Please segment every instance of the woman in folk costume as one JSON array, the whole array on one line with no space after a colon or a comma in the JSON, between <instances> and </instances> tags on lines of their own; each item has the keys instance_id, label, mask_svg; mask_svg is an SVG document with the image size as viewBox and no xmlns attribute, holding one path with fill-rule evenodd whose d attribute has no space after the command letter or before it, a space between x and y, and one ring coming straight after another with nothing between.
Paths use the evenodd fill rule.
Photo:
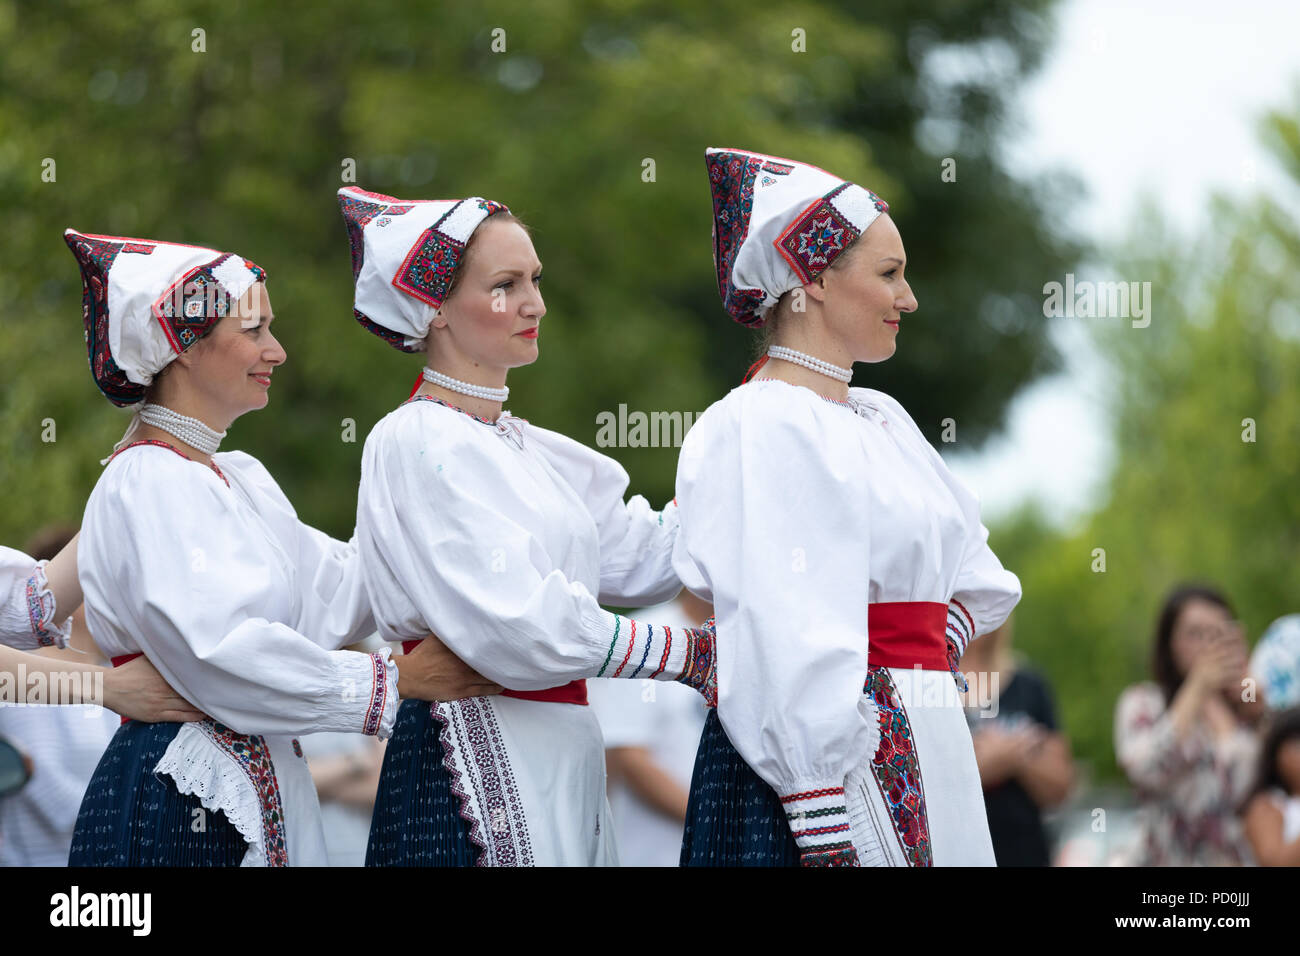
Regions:
<instances>
[{"instance_id":1,"label":"woman in folk costume","mask_svg":"<svg viewBox=\"0 0 1300 956\"><path fill-rule=\"evenodd\" d=\"M451 656L431 642L407 662L339 649L374 631L354 543L339 542L302 523L264 466L245 452L216 452L232 420L267 404L272 372L286 357L269 328L272 316L262 269L238 256L192 246L68 232L64 236L82 268L85 330L92 370L100 390L117 406L142 404L86 503L77 568L89 625L100 648L116 665L144 653L174 688L213 719L192 723L124 724L108 747L83 799L70 856L71 865L312 865L327 861L315 789L294 734L340 730L383 736L390 734L400 694L455 696L474 684L462 680L437 688L429 666Z\"/></svg>"},{"instance_id":2,"label":"woman in folk costume","mask_svg":"<svg viewBox=\"0 0 1300 956\"><path fill-rule=\"evenodd\" d=\"M761 373L709 408L690 431L680 453L676 492L682 520L675 561L685 586L714 603L719 654L718 705L706 723L694 776L681 861L690 865L941 865L994 863L972 743L954 681L965 644L1000 625L1020 598L1019 582L989 550L976 496L954 477L899 403L881 391L849 387L853 362L882 362L895 352L901 314L918 308L903 274L906 253L885 203L868 190L801 163L733 149L711 149L705 153L714 205L714 254L724 306L734 319L753 328L767 324L770 344Z\"/></svg>"},{"instance_id":3,"label":"woman in folk costume","mask_svg":"<svg viewBox=\"0 0 1300 956\"><path fill-rule=\"evenodd\" d=\"M481 199L411 202L348 187L339 194L352 245L356 316L362 325L403 351L423 354L427 364L408 401L379 421L365 443L356 523L364 571L380 632L390 640L408 640L433 628L463 661L509 689L501 696L430 705L404 702L385 760L367 860L369 865L602 865L617 861L605 794L603 740L586 700L585 677L677 679L710 695L712 684L712 633L615 616L599 605L637 606L662 602L681 589L671 561L679 521L674 505L655 513L640 496L625 500L629 477L617 463L566 437L505 413L507 370L537 361L539 324L545 310L539 287L541 266L527 232L503 205Z\"/></svg>"}]
</instances>

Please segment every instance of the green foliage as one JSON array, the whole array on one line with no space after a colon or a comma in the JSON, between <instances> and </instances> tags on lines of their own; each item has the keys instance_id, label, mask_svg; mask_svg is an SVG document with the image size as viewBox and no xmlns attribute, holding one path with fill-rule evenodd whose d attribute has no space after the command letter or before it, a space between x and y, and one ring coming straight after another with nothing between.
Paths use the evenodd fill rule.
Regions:
<instances>
[{"instance_id":1,"label":"green foliage","mask_svg":"<svg viewBox=\"0 0 1300 956\"><path fill-rule=\"evenodd\" d=\"M1149 676L1155 620L1164 596L1176 583L1191 579L1209 581L1227 593L1252 642L1275 617L1296 611L1300 584L1300 314L1300 232L1282 207L1267 197L1241 205L1217 202L1214 230L1189 247L1150 224L1112 257L1114 276L1153 283L1151 326L1134 329L1128 320L1090 319L1098 346L1112 361L1116 379L1112 412L1117 446L1116 466L1104 503L1078 533L1060 536L1047 532L1040 517L1028 512L999 531L994 544L1003 561L1020 575L1025 595L1016 614L1016 644L1054 679L1065 724L1078 753L1097 765L1099 773L1113 775L1112 711L1122 687ZM1269 137L1283 167L1300 182L1300 138L1294 135L1300 103L1294 113L1272 117ZM1094 548L1105 549L1105 573L1092 571Z\"/></svg>"},{"instance_id":2,"label":"green foliage","mask_svg":"<svg viewBox=\"0 0 1300 956\"><path fill-rule=\"evenodd\" d=\"M64 228L204 244L241 253L268 269L278 335L290 355L266 413L241 418L226 443L261 457L308 521L342 536L352 527L362 439L375 422L403 398L419 364L363 332L352 319L347 242L334 199L345 159L355 159L359 186L408 197L483 195L506 202L531 226L546 269L542 361L511 376L512 411L592 444L598 411L617 409L700 411L738 382L750 359L752 336L723 315L711 266L705 146L735 145L806 159L875 188L891 202L907 243L921 308L893 361L864 371L859 381L894 391L929 431L947 414L961 419L963 440L980 441L1017 387L1053 364L1039 326L1004 322L988 302L1033 299L1044 278L1063 273L1072 251L1049 238L1047 199L1007 179L991 158L1004 107L1042 42L1044 0L925 0L887 13L829 0L758 10L752 3L618 0L444 4L427 10L404 3L253 4L227 1L0 2L0 205L8 217L0 243L0 345L7 364L0 410L0 488L25 507L0 514L0 541L15 544L41 523L76 517L125 418L99 396L87 371L80 321L78 273L60 235ZM958 42L1005 48L1011 65L995 89L923 79L920 63L928 50ZM661 502L672 495L675 448L611 449L634 475L634 488ZM940 182L940 158L915 145L916 123L936 111L960 121L958 182ZM57 422L57 443L40 441L40 422ZM40 180L45 157L57 162L57 182ZM341 442L345 418L356 421L356 444ZM795 28L805 30L807 53L791 51ZM492 52L493 29L505 29L506 51ZM646 157L656 162L654 183L641 179ZM193 51L195 29L204 30L205 53Z\"/></svg>"}]
</instances>

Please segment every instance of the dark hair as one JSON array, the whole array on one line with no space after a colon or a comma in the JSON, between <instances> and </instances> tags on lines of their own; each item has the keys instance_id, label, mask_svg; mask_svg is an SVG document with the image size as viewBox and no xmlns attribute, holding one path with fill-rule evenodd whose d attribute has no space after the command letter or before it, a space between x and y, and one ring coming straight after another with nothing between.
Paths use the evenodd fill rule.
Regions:
<instances>
[{"instance_id":1,"label":"dark hair","mask_svg":"<svg viewBox=\"0 0 1300 956\"><path fill-rule=\"evenodd\" d=\"M1208 584L1192 583L1176 586L1166 597L1157 619L1152 661L1153 674L1165 697L1166 705L1170 702L1181 686L1186 675L1179 673L1172 653L1172 638L1175 625L1186 604L1194 600L1201 600L1221 607L1235 618L1235 612L1226 598L1219 590Z\"/></svg>"},{"instance_id":2,"label":"dark hair","mask_svg":"<svg viewBox=\"0 0 1300 956\"><path fill-rule=\"evenodd\" d=\"M1290 740L1300 738L1300 706L1276 712L1269 716L1259 754L1256 776L1251 788L1239 806L1242 813L1253 797L1275 787L1287 793L1288 788L1278 771L1277 756L1283 744Z\"/></svg>"},{"instance_id":3,"label":"dark hair","mask_svg":"<svg viewBox=\"0 0 1300 956\"><path fill-rule=\"evenodd\" d=\"M493 220L516 223L531 237L531 231L527 225L510 211L504 209L500 209L486 216L478 225L467 241L443 302L451 299L457 291L462 277L467 269L475 242L484 225Z\"/></svg>"}]
</instances>

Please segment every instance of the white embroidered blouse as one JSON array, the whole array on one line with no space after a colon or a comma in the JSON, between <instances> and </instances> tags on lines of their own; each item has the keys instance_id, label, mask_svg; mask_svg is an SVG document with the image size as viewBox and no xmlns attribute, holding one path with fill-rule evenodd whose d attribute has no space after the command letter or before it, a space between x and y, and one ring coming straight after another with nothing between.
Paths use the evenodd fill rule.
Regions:
<instances>
[{"instance_id":1,"label":"white embroidered blouse","mask_svg":"<svg viewBox=\"0 0 1300 956\"><path fill-rule=\"evenodd\" d=\"M601 608L601 601L618 606L648 606L675 596L681 586L671 560L679 522L674 504L657 513L640 495L624 500L630 479L619 463L573 440L505 413L495 425L438 401L417 398L381 419L366 440L358 505L357 529L367 584L381 634L391 641L415 639L431 630L478 672L512 690L541 690L586 677L611 676L631 648L630 622ZM673 679L685 668L686 640L667 647L658 636L645 643L643 632L635 646L637 661L647 660L639 676Z\"/></svg>"},{"instance_id":2,"label":"white embroidered blouse","mask_svg":"<svg viewBox=\"0 0 1300 956\"><path fill-rule=\"evenodd\" d=\"M935 602L949 605L948 632L962 651L970 638L1000 626L1020 598L1020 584L989 549L977 496L953 475L901 406L883 392L853 387L848 404L826 400L809 389L773 380L757 380L736 388L699 417L681 449L676 491L683 524L674 560L685 586L714 603L717 624L719 719L740 756L787 802L833 822L848 770L873 756L880 739L875 706L863 693L868 664L868 609L875 602ZM802 800L796 795L838 792L839 800Z\"/></svg>"},{"instance_id":3,"label":"white embroidered blouse","mask_svg":"<svg viewBox=\"0 0 1300 956\"><path fill-rule=\"evenodd\" d=\"M344 543L302 523L276 482L256 459L240 451L217 453L212 457L230 485L212 469L163 446L137 446L121 452L106 466L87 503L79 551L79 569L88 625L97 644L110 658L142 651L176 691L219 722L243 734L299 734L326 730L389 735L396 712L396 670L385 649L376 655L335 650L368 636L374 629L354 542Z\"/></svg>"}]
</instances>

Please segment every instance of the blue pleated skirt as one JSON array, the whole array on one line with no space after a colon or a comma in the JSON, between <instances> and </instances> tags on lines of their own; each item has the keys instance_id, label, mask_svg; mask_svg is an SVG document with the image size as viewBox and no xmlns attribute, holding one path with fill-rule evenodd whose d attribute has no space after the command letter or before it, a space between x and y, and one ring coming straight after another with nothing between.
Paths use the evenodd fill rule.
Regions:
<instances>
[{"instance_id":1,"label":"blue pleated skirt","mask_svg":"<svg viewBox=\"0 0 1300 956\"><path fill-rule=\"evenodd\" d=\"M154 775L153 770L182 726L179 722L150 724L130 720L119 728L100 761L84 795L73 835L69 859L69 866L190 867L239 867L247 849L247 843L222 812L204 810L198 796L180 794L170 777Z\"/></svg>"},{"instance_id":2,"label":"blue pleated skirt","mask_svg":"<svg viewBox=\"0 0 1300 956\"><path fill-rule=\"evenodd\" d=\"M715 710L710 709L702 734L693 775L680 861L682 866L725 866L782 867L799 865L799 850L793 837L778 795L745 762L729 741Z\"/></svg>"},{"instance_id":3,"label":"blue pleated skirt","mask_svg":"<svg viewBox=\"0 0 1300 956\"><path fill-rule=\"evenodd\" d=\"M392 736L387 745L371 826L365 866L455 867L475 865L480 851L469 838L469 825L460 816L460 801L452 791L450 776L443 764L443 747L440 739L441 723L434 717L432 704L415 700L404 700L400 705Z\"/></svg>"}]
</instances>

